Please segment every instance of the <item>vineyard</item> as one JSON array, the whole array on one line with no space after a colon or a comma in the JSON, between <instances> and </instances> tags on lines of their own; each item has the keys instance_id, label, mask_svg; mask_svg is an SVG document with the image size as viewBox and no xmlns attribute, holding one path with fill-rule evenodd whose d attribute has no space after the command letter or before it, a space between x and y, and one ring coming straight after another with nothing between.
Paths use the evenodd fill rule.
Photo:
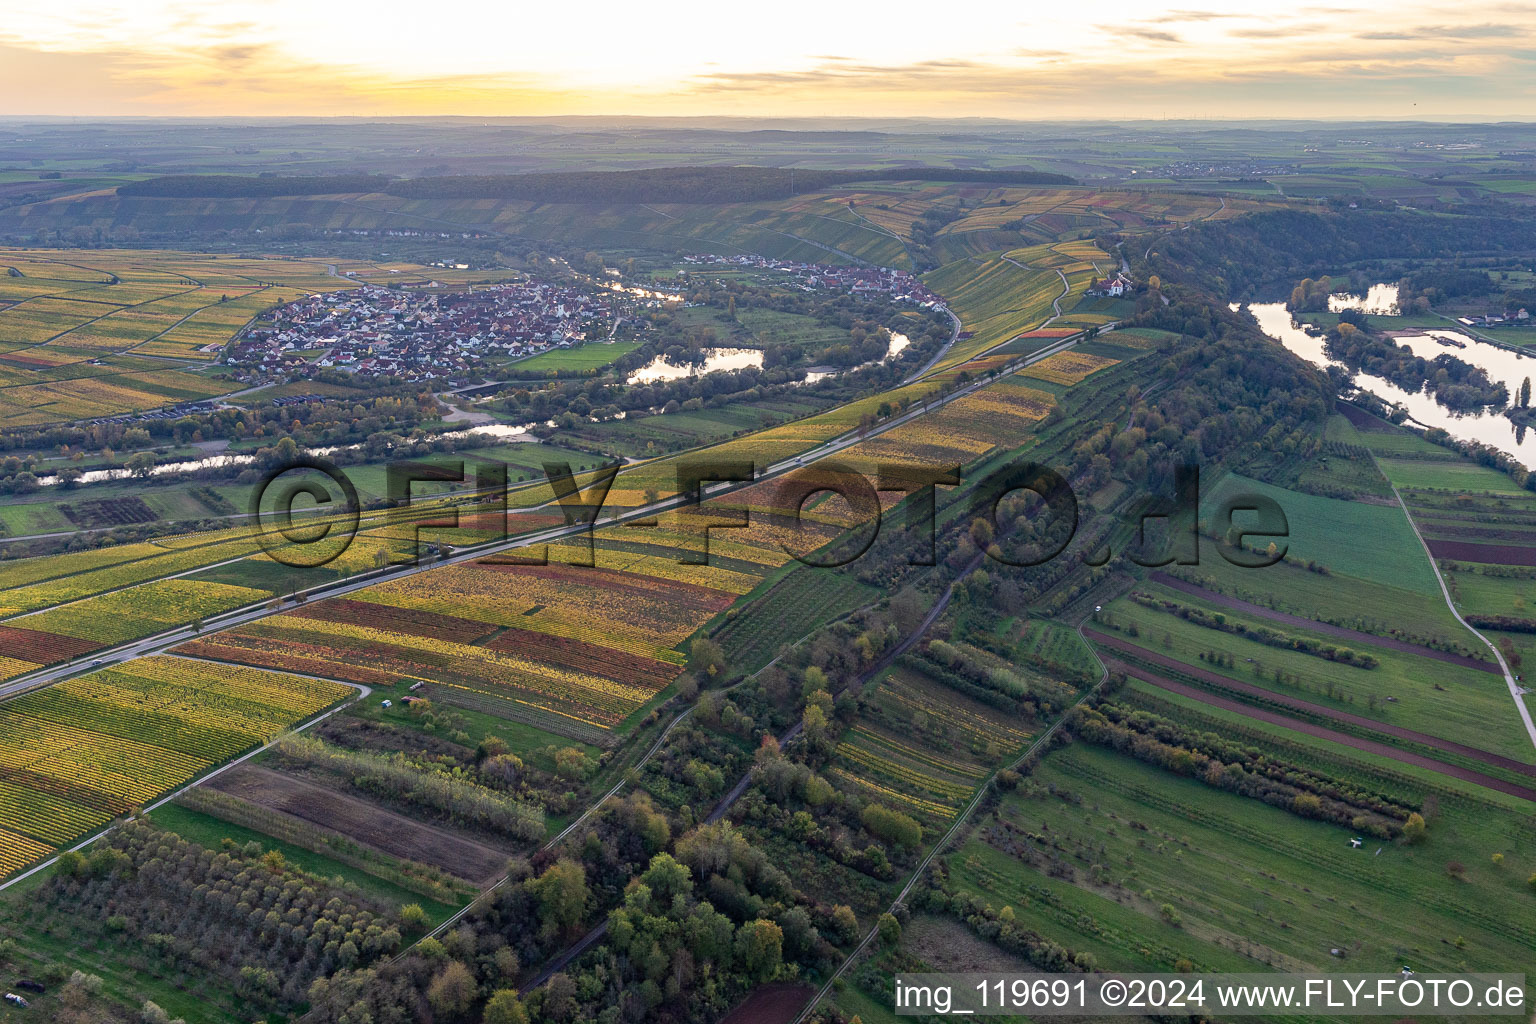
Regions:
<instances>
[{"instance_id":1,"label":"vineyard","mask_svg":"<svg viewBox=\"0 0 1536 1024\"><path fill-rule=\"evenodd\" d=\"M354 287L358 281L400 271L425 269L407 264L388 269L366 264L352 264L355 277L332 275L323 261L274 257L261 258L145 250L80 250L62 259L56 250L0 250L0 336L7 343L0 353L0 427L31 426L144 411L183 401L195 401L223 395L238 387L226 375L207 372L200 364L210 364L224 344L263 310L308 294ZM467 285L485 275L436 269L432 276L445 284Z\"/></svg>"},{"instance_id":2,"label":"vineyard","mask_svg":"<svg viewBox=\"0 0 1536 1024\"><path fill-rule=\"evenodd\" d=\"M998 761L1027 742L1032 732L1013 713L972 700L919 671L903 666L887 674L866 696L866 709L836 748L829 774L844 789L908 814L927 827L943 826L955 815Z\"/></svg>"},{"instance_id":3,"label":"vineyard","mask_svg":"<svg viewBox=\"0 0 1536 1024\"><path fill-rule=\"evenodd\" d=\"M267 599L270 593L248 588L167 578L127 590L115 591L72 604L50 609L15 622L28 628L77 638L105 647L149 636L217 614Z\"/></svg>"},{"instance_id":4,"label":"vineyard","mask_svg":"<svg viewBox=\"0 0 1536 1024\"><path fill-rule=\"evenodd\" d=\"M1055 403L1055 397L1008 377L972 394L950 402L941 409L889 430L880 436L852 447L844 456L852 461L887 462L895 461L934 466L965 465L995 449L1017 447L1025 441L1031 428L1048 414Z\"/></svg>"},{"instance_id":5,"label":"vineyard","mask_svg":"<svg viewBox=\"0 0 1536 1024\"><path fill-rule=\"evenodd\" d=\"M208 769L278 735L282 730L336 703L352 692L346 686L251 668L160 656L81 676L0 704L0 762L6 777L0 784L0 873L9 873L187 782Z\"/></svg>"},{"instance_id":6,"label":"vineyard","mask_svg":"<svg viewBox=\"0 0 1536 1024\"><path fill-rule=\"evenodd\" d=\"M1117 364L1119 360L1077 351L1067 351L1052 355L1039 362L1020 371L1022 375L1062 385L1077 384L1092 374Z\"/></svg>"}]
</instances>

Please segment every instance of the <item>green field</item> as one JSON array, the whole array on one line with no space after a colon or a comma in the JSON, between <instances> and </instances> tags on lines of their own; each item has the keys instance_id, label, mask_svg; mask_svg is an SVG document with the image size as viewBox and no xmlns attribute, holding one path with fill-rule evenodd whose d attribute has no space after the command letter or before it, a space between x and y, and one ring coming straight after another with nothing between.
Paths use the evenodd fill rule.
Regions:
<instances>
[{"instance_id":1,"label":"green field","mask_svg":"<svg viewBox=\"0 0 1536 1024\"><path fill-rule=\"evenodd\" d=\"M716 636L735 668L746 671L756 670L772 659L783 645L796 641L829 618L871 600L876 596L874 589L858 582L848 573L791 563L794 567L775 583L756 601L741 608L728 618Z\"/></svg>"},{"instance_id":2,"label":"green field","mask_svg":"<svg viewBox=\"0 0 1536 1024\"><path fill-rule=\"evenodd\" d=\"M1482 567L1469 565L1455 570L1442 568L1458 607L1465 614L1507 616L1517 618L1536 618L1536 580L1523 578L1486 575L1474 570Z\"/></svg>"},{"instance_id":3,"label":"green field","mask_svg":"<svg viewBox=\"0 0 1536 1024\"><path fill-rule=\"evenodd\" d=\"M516 372L582 374L596 370L639 348L641 343L636 341L593 341L572 348L554 349L517 361L509 366Z\"/></svg>"},{"instance_id":4,"label":"green field","mask_svg":"<svg viewBox=\"0 0 1536 1024\"><path fill-rule=\"evenodd\" d=\"M822 347L845 344L849 341L848 332L838 326L821 323L811 316L763 308L748 308L737 311L737 321L753 334L758 343L765 345L787 344L810 347Z\"/></svg>"},{"instance_id":5,"label":"green field","mask_svg":"<svg viewBox=\"0 0 1536 1024\"><path fill-rule=\"evenodd\" d=\"M1001 808L1002 820L1027 832L1051 836L1049 854L1068 877L1050 877L978 838L948 860L961 888L983 893L994 906L1011 905L1021 921L1074 949L1088 949L1105 968L1168 971L1181 956L1202 970L1394 971L1405 963L1420 971L1504 970L1536 955L1536 936L1527 925L1533 898L1524 880L1534 867L1530 818L1481 802L1445 800L1420 847L1372 840L1352 850L1350 829L1312 820L1154 768L1130 758L1082 743L1048 756L1032 778L1039 796L1008 795ZM1445 868L1449 860L1465 861L1463 878L1452 878ZM1329 955L1331 947L1345 950L1343 960Z\"/></svg>"},{"instance_id":6,"label":"green field","mask_svg":"<svg viewBox=\"0 0 1536 1024\"><path fill-rule=\"evenodd\" d=\"M1269 497L1279 505L1289 523L1289 558L1303 562L1315 560L1337 573L1426 594L1435 594L1439 590L1426 556L1403 512L1398 508L1321 497L1300 493L1231 474L1202 496L1202 519L1212 520L1224 503L1252 494Z\"/></svg>"},{"instance_id":7,"label":"green field","mask_svg":"<svg viewBox=\"0 0 1536 1024\"><path fill-rule=\"evenodd\" d=\"M1453 453L1445 452L1450 457L1444 460L1378 458L1378 463L1391 482L1400 488L1444 490L1461 494L1478 493L1527 495L1531 494L1517 485L1508 475L1457 457Z\"/></svg>"},{"instance_id":8,"label":"green field","mask_svg":"<svg viewBox=\"0 0 1536 1024\"><path fill-rule=\"evenodd\" d=\"M1139 646L1188 665L1310 703L1504 754L1525 762L1536 758L1527 734L1510 711L1508 691L1501 676L1392 650L1311 634L1319 642L1373 655L1380 664L1368 670L1199 625L1123 597L1106 608L1119 635ZM1289 636L1308 637L1305 630L1227 611L1222 613L1228 622L1266 626ZM1151 585L1139 589L1186 604L1196 603L1186 595ZM1222 667L1200 656L1215 651L1232 655L1233 667ZM1273 678L1276 669L1286 674L1284 683ZM1138 635L1128 634L1133 625Z\"/></svg>"}]
</instances>

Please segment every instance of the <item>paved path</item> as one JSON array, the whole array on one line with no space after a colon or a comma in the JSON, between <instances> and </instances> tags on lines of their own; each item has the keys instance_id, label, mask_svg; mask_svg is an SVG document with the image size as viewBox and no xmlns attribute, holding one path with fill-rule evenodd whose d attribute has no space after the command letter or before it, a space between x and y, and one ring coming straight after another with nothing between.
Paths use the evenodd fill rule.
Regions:
<instances>
[{"instance_id":1,"label":"paved path","mask_svg":"<svg viewBox=\"0 0 1536 1024\"><path fill-rule=\"evenodd\" d=\"M1519 716L1533 745L1536 746L1536 727L1518 684L1498 647L1482 633L1468 623L1457 609L1434 556L1397 488L1383 471L1382 477L1388 481L1399 505L1423 549L1436 578L1447 606L1458 622L1485 644L1493 654L1503 675ZM1377 462L1373 454L1372 461Z\"/></svg>"}]
</instances>

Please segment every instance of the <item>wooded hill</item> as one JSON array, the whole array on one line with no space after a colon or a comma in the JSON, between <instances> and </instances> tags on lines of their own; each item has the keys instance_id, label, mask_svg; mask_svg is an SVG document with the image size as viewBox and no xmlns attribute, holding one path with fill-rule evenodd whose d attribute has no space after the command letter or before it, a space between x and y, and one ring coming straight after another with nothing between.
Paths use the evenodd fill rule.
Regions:
<instances>
[{"instance_id":1,"label":"wooded hill","mask_svg":"<svg viewBox=\"0 0 1536 1024\"><path fill-rule=\"evenodd\" d=\"M999 171L923 167L833 170L744 167L677 167L605 172L572 172L477 176L448 176L399 179L375 175L286 176L171 175L125 184L117 190L121 196L169 198L259 198L375 192L415 199L495 199L558 203L724 203L783 198L848 182L915 179L1021 185L1068 185L1077 183L1068 176L1031 170Z\"/></svg>"}]
</instances>

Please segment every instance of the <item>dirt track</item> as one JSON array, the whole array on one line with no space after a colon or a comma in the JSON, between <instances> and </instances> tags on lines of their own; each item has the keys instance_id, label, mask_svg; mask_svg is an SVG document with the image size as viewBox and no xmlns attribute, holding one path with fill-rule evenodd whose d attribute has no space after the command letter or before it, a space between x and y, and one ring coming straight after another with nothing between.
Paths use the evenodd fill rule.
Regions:
<instances>
[{"instance_id":1,"label":"dirt track","mask_svg":"<svg viewBox=\"0 0 1536 1024\"><path fill-rule=\"evenodd\" d=\"M1499 667L1491 662L1390 638L1320 622L1271 609L1192 584L1162 572L1155 572L1149 575L1153 581L1170 588L1234 611L1252 615L1322 634L1380 647L1491 673L1501 675Z\"/></svg>"},{"instance_id":2,"label":"dirt track","mask_svg":"<svg viewBox=\"0 0 1536 1024\"><path fill-rule=\"evenodd\" d=\"M1211 706L1235 712L1245 717L1277 725L1308 735L1405 763L1425 768L1444 775L1528 800L1536 801L1536 790L1531 789L1468 769L1444 763L1385 744L1357 737L1236 701L1216 696L1198 688L1167 679L1140 667L1126 663L1112 657L1106 657L1105 661L1113 671L1119 671L1165 690L1185 696Z\"/></svg>"},{"instance_id":3,"label":"dirt track","mask_svg":"<svg viewBox=\"0 0 1536 1024\"><path fill-rule=\"evenodd\" d=\"M461 878L481 884L504 871L508 853L417 822L363 801L263 767L245 765L208 783L211 787L252 802L332 830L392 855L439 867Z\"/></svg>"},{"instance_id":4,"label":"dirt track","mask_svg":"<svg viewBox=\"0 0 1536 1024\"><path fill-rule=\"evenodd\" d=\"M1186 664L1131 643L1121 638L1086 629L1086 635L1101 645L1130 654L1160 667L1190 676L1226 690L1281 704L1302 712L1353 725L1469 758L1497 768L1536 777L1536 765L1526 764L1501 755L1361 716L1305 701ZM1130 673L1143 678L1140 669ZM1527 791L1535 800L1536 791Z\"/></svg>"}]
</instances>

